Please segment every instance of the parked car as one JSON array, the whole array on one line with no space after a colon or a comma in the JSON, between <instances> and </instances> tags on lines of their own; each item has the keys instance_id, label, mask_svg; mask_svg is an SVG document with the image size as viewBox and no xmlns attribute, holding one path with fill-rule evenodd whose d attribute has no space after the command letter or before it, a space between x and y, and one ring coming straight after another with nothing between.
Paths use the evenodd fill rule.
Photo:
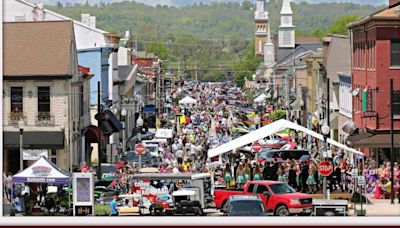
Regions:
<instances>
[{"instance_id":1,"label":"parked car","mask_svg":"<svg viewBox=\"0 0 400 228\"><path fill-rule=\"evenodd\" d=\"M238 196L230 196L227 202L224 207L220 210L222 211L224 216L264 216L267 214L266 213L263 202L258 196L256 196L236 195Z\"/></svg>"},{"instance_id":2,"label":"parked car","mask_svg":"<svg viewBox=\"0 0 400 228\"><path fill-rule=\"evenodd\" d=\"M265 208L268 213L273 213L278 216L288 216L292 214L301 214L310 215L312 211L312 197L307 194L297 192L287 184L282 182L276 181L249 181L245 184L244 191L218 190L217 188L214 192L214 202L217 208L223 208L228 201L230 196L239 195L251 195L260 197L262 200Z\"/></svg>"}]
</instances>

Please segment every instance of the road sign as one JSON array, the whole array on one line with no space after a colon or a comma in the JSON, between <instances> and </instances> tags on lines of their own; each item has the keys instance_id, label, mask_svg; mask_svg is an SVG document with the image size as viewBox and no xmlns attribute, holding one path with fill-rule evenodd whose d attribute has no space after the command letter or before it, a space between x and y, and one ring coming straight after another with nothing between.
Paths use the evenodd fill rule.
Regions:
<instances>
[{"instance_id":1,"label":"road sign","mask_svg":"<svg viewBox=\"0 0 400 228\"><path fill-rule=\"evenodd\" d=\"M358 176L358 169L352 169L351 174L352 178L357 178Z\"/></svg>"},{"instance_id":2,"label":"road sign","mask_svg":"<svg viewBox=\"0 0 400 228\"><path fill-rule=\"evenodd\" d=\"M363 187L365 186L365 177L363 176L358 176L357 181L358 186Z\"/></svg>"},{"instance_id":3,"label":"road sign","mask_svg":"<svg viewBox=\"0 0 400 228\"><path fill-rule=\"evenodd\" d=\"M142 144L136 144L135 149L136 154L141 155L145 154L145 146Z\"/></svg>"},{"instance_id":4,"label":"road sign","mask_svg":"<svg viewBox=\"0 0 400 228\"><path fill-rule=\"evenodd\" d=\"M257 153L261 151L261 144L258 142L254 142L252 146L252 149Z\"/></svg>"},{"instance_id":5,"label":"road sign","mask_svg":"<svg viewBox=\"0 0 400 228\"><path fill-rule=\"evenodd\" d=\"M321 162L319 166L318 167L318 172L323 176L329 176L333 171L333 165L329 162Z\"/></svg>"}]
</instances>

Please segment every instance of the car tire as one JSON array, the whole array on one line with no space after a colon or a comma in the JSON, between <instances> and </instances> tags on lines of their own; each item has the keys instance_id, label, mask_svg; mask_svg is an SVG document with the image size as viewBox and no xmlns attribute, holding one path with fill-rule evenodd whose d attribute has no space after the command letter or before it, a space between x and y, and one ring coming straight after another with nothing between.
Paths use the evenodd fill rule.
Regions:
<instances>
[{"instance_id":1,"label":"car tire","mask_svg":"<svg viewBox=\"0 0 400 228\"><path fill-rule=\"evenodd\" d=\"M281 205L277 207L275 211L275 215L278 216L289 216L290 214L288 209L285 205Z\"/></svg>"}]
</instances>

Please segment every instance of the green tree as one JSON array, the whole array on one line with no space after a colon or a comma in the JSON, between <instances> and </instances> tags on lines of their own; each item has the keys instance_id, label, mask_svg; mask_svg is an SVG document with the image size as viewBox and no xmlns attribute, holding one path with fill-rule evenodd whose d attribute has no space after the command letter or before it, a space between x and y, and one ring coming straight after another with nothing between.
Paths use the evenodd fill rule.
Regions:
<instances>
[{"instance_id":1,"label":"green tree","mask_svg":"<svg viewBox=\"0 0 400 228\"><path fill-rule=\"evenodd\" d=\"M339 34L346 35L348 34L348 30L347 26L352 22L356 21L358 18L357 16L351 15L346 15L348 16L343 16L341 17L337 20L329 27L328 32L330 34Z\"/></svg>"},{"instance_id":2,"label":"green tree","mask_svg":"<svg viewBox=\"0 0 400 228\"><path fill-rule=\"evenodd\" d=\"M242 8L245 10L251 10L253 6L252 2L248 0L246 0L242 2Z\"/></svg>"}]
</instances>

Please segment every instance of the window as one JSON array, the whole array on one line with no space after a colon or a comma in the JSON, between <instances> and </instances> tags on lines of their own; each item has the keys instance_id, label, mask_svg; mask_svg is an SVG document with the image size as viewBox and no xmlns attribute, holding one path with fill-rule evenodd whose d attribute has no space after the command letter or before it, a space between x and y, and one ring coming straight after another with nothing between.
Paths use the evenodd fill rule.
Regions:
<instances>
[{"instance_id":1,"label":"window","mask_svg":"<svg viewBox=\"0 0 400 228\"><path fill-rule=\"evenodd\" d=\"M11 112L13 112L18 113L23 112L23 87L11 87Z\"/></svg>"},{"instance_id":2,"label":"window","mask_svg":"<svg viewBox=\"0 0 400 228\"><path fill-rule=\"evenodd\" d=\"M268 188L266 186L262 185L258 185L257 189L257 193L260 194L264 193L262 192L267 192L268 190Z\"/></svg>"},{"instance_id":3,"label":"window","mask_svg":"<svg viewBox=\"0 0 400 228\"><path fill-rule=\"evenodd\" d=\"M51 162L54 162L52 163L57 164L57 152L54 148L53 150L52 148L50 158Z\"/></svg>"},{"instance_id":4,"label":"window","mask_svg":"<svg viewBox=\"0 0 400 228\"><path fill-rule=\"evenodd\" d=\"M391 66L400 66L400 39L392 39L391 42Z\"/></svg>"},{"instance_id":5,"label":"window","mask_svg":"<svg viewBox=\"0 0 400 228\"><path fill-rule=\"evenodd\" d=\"M84 89L83 85L80 86L79 101L79 105L80 115L81 117L84 116L84 106L83 104L84 100L83 102L84 98Z\"/></svg>"},{"instance_id":6,"label":"window","mask_svg":"<svg viewBox=\"0 0 400 228\"><path fill-rule=\"evenodd\" d=\"M49 119L50 117L50 88L49 86L46 86L42 87L38 87L38 115L40 119Z\"/></svg>"},{"instance_id":7,"label":"window","mask_svg":"<svg viewBox=\"0 0 400 228\"><path fill-rule=\"evenodd\" d=\"M392 108L393 106L393 111L394 117L395 115L397 119L398 118L400 117L400 91L394 91L393 96L393 103Z\"/></svg>"},{"instance_id":8,"label":"window","mask_svg":"<svg viewBox=\"0 0 400 228\"><path fill-rule=\"evenodd\" d=\"M248 188L248 192L253 192L255 184L254 186L254 184L250 184Z\"/></svg>"}]
</instances>

